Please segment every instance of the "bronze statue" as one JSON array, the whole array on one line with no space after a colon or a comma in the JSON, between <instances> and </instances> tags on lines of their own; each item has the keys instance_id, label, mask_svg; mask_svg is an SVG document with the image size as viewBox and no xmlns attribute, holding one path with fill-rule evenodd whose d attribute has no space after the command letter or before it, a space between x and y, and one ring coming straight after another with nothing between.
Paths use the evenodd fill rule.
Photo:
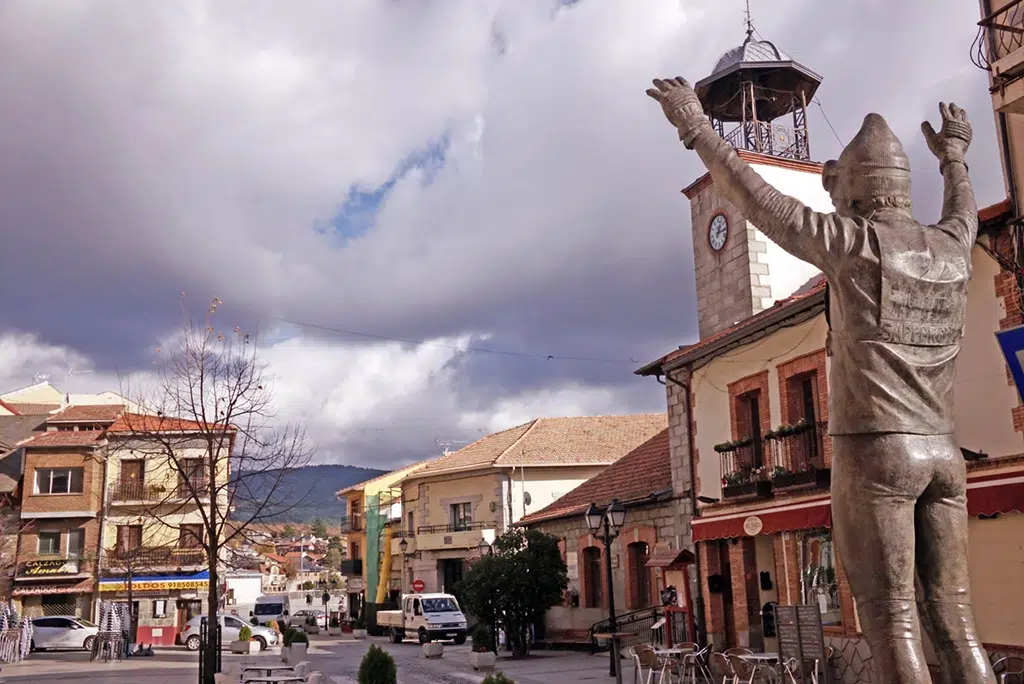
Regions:
<instances>
[{"instance_id":1,"label":"bronze statue","mask_svg":"<svg viewBox=\"0 0 1024 684\"><path fill-rule=\"evenodd\" d=\"M964 327L972 248L978 231L977 209L964 156L973 135L964 110L941 103L942 128L937 134L927 122L921 126L945 182L941 221L925 227L911 217L909 158L881 115L870 114L838 159L825 163L822 181L833 202L835 213L819 213L770 186L714 131L693 88L682 78L657 80L647 94L659 102L687 149L696 149L719 191L768 237L791 254L820 268L830 282L830 434L833 440L832 511L836 545L851 586L871 652L876 681L886 684L931 683L921 643L921 620L936 651L944 682L995 684L993 671L976 631L969 586L965 463L954 437L953 388Z\"/></svg>"}]
</instances>

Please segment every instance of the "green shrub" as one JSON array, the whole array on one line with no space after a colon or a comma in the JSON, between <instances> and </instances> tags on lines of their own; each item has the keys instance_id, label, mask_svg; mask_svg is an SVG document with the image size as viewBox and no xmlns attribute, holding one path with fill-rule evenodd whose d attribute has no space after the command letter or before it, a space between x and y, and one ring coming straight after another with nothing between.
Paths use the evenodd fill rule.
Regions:
<instances>
[{"instance_id":1,"label":"green shrub","mask_svg":"<svg viewBox=\"0 0 1024 684\"><path fill-rule=\"evenodd\" d=\"M471 635L472 643L472 650L475 652L489 652L494 651L494 643L491 631L487 626L482 623L478 623L474 628Z\"/></svg>"},{"instance_id":2,"label":"green shrub","mask_svg":"<svg viewBox=\"0 0 1024 684\"><path fill-rule=\"evenodd\" d=\"M333 629L336 629L340 627L340 623L338 618L335 614L330 618L329 627Z\"/></svg>"},{"instance_id":3,"label":"green shrub","mask_svg":"<svg viewBox=\"0 0 1024 684\"><path fill-rule=\"evenodd\" d=\"M259 624L258 618L255 615L251 617L250 622L251 625L256 626Z\"/></svg>"},{"instance_id":4,"label":"green shrub","mask_svg":"<svg viewBox=\"0 0 1024 684\"><path fill-rule=\"evenodd\" d=\"M375 645L371 645L369 649L362 659L358 673L358 684L397 684L397 672L394 660L390 654Z\"/></svg>"},{"instance_id":5,"label":"green shrub","mask_svg":"<svg viewBox=\"0 0 1024 684\"><path fill-rule=\"evenodd\" d=\"M318 618L314 615L309 615L306 619L306 625L309 626L314 627L318 625Z\"/></svg>"},{"instance_id":6,"label":"green shrub","mask_svg":"<svg viewBox=\"0 0 1024 684\"><path fill-rule=\"evenodd\" d=\"M296 630L291 640L290 645L293 644L303 643L307 644L309 643L307 634L300 630Z\"/></svg>"},{"instance_id":7,"label":"green shrub","mask_svg":"<svg viewBox=\"0 0 1024 684\"><path fill-rule=\"evenodd\" d=\"M238 640L244 642L250 641L252 638L252 631L249 626L243 626L239 631Z\"/></svg>"},{"instance_id":8,"label":"green shrub","mask_svg":"<svg viewBox=\"0 0 1024 684\"><path fill-rule=\"evenodd\" d=\"M365 630L365 622L363 617L364 616L360 615L355 618L353 625L354 629L361 630Z\"/></svg>"},{"instance_id":9,"label":"green shrub","mask_svg":"<svg viewBox=\"0 0 1024 684\"><path fill-rule=\"evenodd\" d=\"M501 671L497 671L488 674L483 680L481 684L515 684L514 681L508 678Z\"/></svg>"},{"instance_id":10,"label":"green shrub","mask_svg":"<svg viewBox=\"0 0 1024 684\"><path fill-rule=\"evenodd\" d=\"M283 646L287 647L291 645L296 635L301 633L293 627L288 627L284 632L282 637L283 641Z\"/></svg>"}]
</instances>

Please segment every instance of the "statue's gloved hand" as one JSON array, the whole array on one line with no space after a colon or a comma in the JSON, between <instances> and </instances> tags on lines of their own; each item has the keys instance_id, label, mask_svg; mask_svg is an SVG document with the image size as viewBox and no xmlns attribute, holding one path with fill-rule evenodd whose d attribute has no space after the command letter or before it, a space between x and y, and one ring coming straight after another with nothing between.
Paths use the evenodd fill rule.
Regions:
<instances>
[{"instance_id":1,"label":"statue's gloved hand","mask_svg":"<svg viewBox=\"0 0 1024 684\"><path fill-rule=\"evenodd\" d=\"M921 125L928 147L939 160L941 166L949 162L964 162L965 154L971 142L973 133L965 111L953 103L940 103L939 107L942 120L941 130L937 133L929 122L925 121Z\"/></svg>"},{"instance_id":2,"label":"statue's gloved hand","mask_svg":"<svg viewBox=\"0 0 1024 684\"><path fill-rule=\"evenodd\" d=\"M678 130L680 139L688 149L692 149L692 142L701 127L706 126L711 127L709 121L705 115L701 104L694 90L685 79L678 77L674 79L655 79L653 82L656 88L648 89L646 93L661 104L664 114L671 124Z\"/></svg>"}]
</instances>

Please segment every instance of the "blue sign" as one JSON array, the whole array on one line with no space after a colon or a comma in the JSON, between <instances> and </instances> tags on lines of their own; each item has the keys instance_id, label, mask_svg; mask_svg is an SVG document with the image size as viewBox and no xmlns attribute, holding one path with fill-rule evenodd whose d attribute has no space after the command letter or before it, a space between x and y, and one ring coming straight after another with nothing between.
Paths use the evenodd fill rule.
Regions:
<instances>
[{"instance_id":1,"label":"blue sign","mask_svg":"<svg viewBox=\"0 0 1024 684\"><path fill-rule=\"evenodd\" d=\"M1024 359L1024 326L1019 326L1006 330L996 332L997 339L1003 354L1008 365L1022 401L1024 401L1024 368L1021 363Z\"/></svg>"}]
</instances>

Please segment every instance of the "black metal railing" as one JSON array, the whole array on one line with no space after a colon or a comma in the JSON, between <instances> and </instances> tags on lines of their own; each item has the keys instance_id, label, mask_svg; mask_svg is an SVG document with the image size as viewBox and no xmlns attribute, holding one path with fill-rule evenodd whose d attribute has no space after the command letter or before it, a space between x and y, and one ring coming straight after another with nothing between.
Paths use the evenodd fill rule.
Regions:
<instances>
[{"instance_id":1,"label":"black metal railing","mask_svg":"<svg viewBox=\"0 0 1024 684\"><path fill-rule=\"evenodd\" d=\"M203 499L209 498L209 491L210 479L203 477L190 477L192 478L183 479L178 482L175 492L177 498L182 500L197 497Z\"/></svg>"},{"instance_id":2,"label":"black metal railing","mask_svg":"<svg viewBox=\"0 0 1024 684\"><path fill-rule=\"evenodd\" d=\"M623 651L630 647L641 644L655 645L663 642L662 627L655 630L654 626L663 616L663 609L659 607L649 607L622 614L617 616L615 621L618 634L627 635L620 638L620 650ZM592 653L607 649L610 644L600 645L595 635L610 632L611 628L609 619L605 619L592 625L589 631Z\"/></svg>"},{"instance_id":3,"label":"black metal railing","mask_svg":"<svg viewBox=\"0 0 1024 684\"><path fill-rule=\"evenodd\" d=\"M723 136L726 142L732 147L782 158L810 161L809 147L806 143L805 131L763 121L759 121L739 125Z\"/></svg>"},{"instance_id":4,"label":"black metal railing","mask_svg":"<svg viewBox=\"0 0 1024 684\"><path fill-rule=\"evenodd\" d=\"M350 515L352 516L343 517L340 522L341 526L341 533L355 532L359 532L363 530L363 520L361 515Z\"/></svg>"},{"instance_id":5,"label":"black metal railing","mask_svg":"<svg viewBox=\"0 0 1024 684\"><path fill-rule=\"evenodd\" d=\"M730 498L750 496L769 496L773 488L778 489L811 484L828 486L830 472L826 464L826 452L828 441L827 422L817 422L778 427L766 433L760 442L745 440L716 447L721 459L722 491L723 498Z\"/></svg>"},{"instance_id":6,"label":"black metal railing","mask_svg":"<svg viewBox=\"0 0 1024 684\"><path fill-rule=\"evenodd\" d=\"M976 66L987 71L991 70L993 63L1024 46L1024 0L1011 0L978 22L979 30L972 47L971 59Z\"/></svg>"},{"instance_id":7,"label":"black metal railing","mask_svg":"<svg viewBox=\"0 0 1024 684\"><path fill-rule=\"evenodd\" d=\"M204 549L197 547L153 547L119 548L110 549L104 558L104 567L119 567L130 566L139 568L196 566L205 565L207 560Z\"/></svg>"},{"instance_id":8,"label":"black metal railing","mask_svg":"<svg viewBox=\"0 0 1024 684\"><path fill-rule=\"evenodd\" d=\"M362 576L363 570L363 563L362 559L347 559L341 561L340 570L342 575L351 577L354 576Z\"/></svg>"},{"instance_id":9,"label":"black metal railing","mask_svg":"<svg viewBox=\"0 0 1024 684\"><path fill-rule=\"evenodd\" d=\"M773 468L781 468L788 471L796 472L825 467L825 441L827 437L827 423L809 423L792 427L783 434L774 434L770 439L766 439L766 450L770 455L769 462Z\"/></svg>"},{"instance_id":10,"label":"black metal railing","mask_svg":"<svg viewBox=\"0 0 1024 684\"><path fill-rule=\"evenodd\" d=\"M416 534L450 533L495 528L496 522L489 522L475 521L445 525L437 525L421 526L416 529Z\"/></svg>"}]
</instances>

